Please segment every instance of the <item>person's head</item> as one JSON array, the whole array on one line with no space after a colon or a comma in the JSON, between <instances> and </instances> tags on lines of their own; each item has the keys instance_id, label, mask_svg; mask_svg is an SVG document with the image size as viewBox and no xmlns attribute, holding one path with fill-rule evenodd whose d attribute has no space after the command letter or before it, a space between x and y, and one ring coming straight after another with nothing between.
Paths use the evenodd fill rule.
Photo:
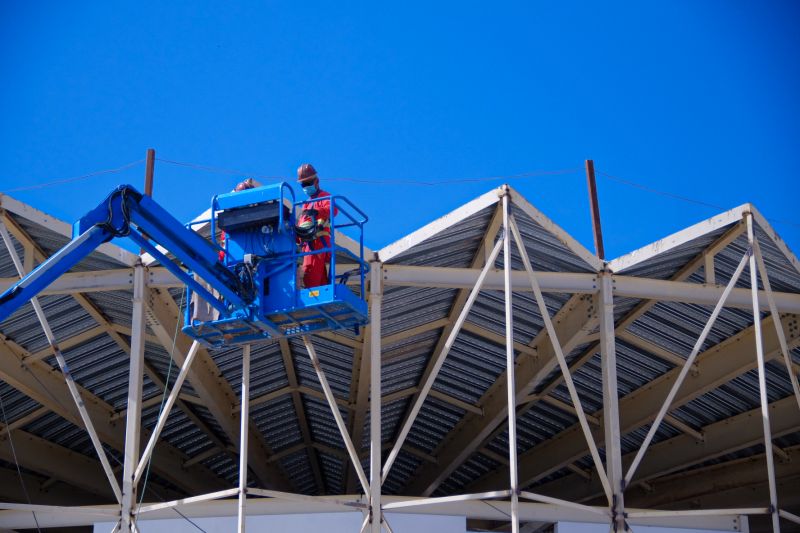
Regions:
<instances>
[{"instance_id":1,"label":"person's head","mask_svg":"<svg viewBox=\"0 0 800 533\"><path fill-rule=\"evenodd\" d=\"M319 192L319 179L315 169L311 164L305 163L298 167L297 174L297 180L303 190L308 196L312 196Z\"/></svg>"},{"instance_id":2,"label":"person's head","mask_svg":"<svg viewBox=\"0 0 800 533\"><path fill-rule=\"evenodd\" d=\"M248 178L237 184L234 190L236 192L240 192L244 190L255 188L255 184L252 178Z\"/></svg>"}]
</instances>

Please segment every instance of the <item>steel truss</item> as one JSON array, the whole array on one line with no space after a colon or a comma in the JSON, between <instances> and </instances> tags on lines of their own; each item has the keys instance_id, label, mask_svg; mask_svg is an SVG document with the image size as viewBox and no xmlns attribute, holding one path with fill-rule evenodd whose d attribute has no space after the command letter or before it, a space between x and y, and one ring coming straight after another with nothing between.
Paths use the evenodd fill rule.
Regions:
<instances>
[{"instance_id":1,"label":"steel truss","mask_svg":"<svg viewBox=\"0 0 800 533\"><path fill-rule=\"evenodd\" d=\"M779 508L767 396L761 311L770 311L799 409L800 391L779 313L800 310L796 295L773 293L754 228L753 214L745 210L740 213L746 227L748 247L726 287L684 287L685 283L616 277L601 264L595 276L536 272L510 207L511 191L507 187L500 190L501 235L487 251L481 270L397 267L373 261L370 274L369 397L370 444L369 473L365 471L310 337L302 338L363 493L358 496L319 497L248 487L248 459L250 391L250 345L243 347L240 419L238 487L161 503L138 504L137 488L200 347L196 342L191 345L144 450L140 455L143 365L146 334L145 296L148 280L142 262L134 264L131 359L122 482L118 482L91 419L38 301L32 303L118 502L115 506L63 507L0 503L2 528L31 527L31 510L36 513L41 526L64 526L118 520L114 531L137 531L137 521L168 516L172 508L187 516L237 516L237 532L245 532L247 514L346 512L363 513L362 532L393 531L384 513L461 514L469 517L510 521L512 533L520 532L520 522L570 520L609 524L611 531L629 531L637 525L724 527L743 526L748 515L770 515L774 532L780 531L780 518L800 524L800 517ZM749 302L754 318L756 356L770 503L769 507L682 511L625 508L624 497L661 423L668 418L672 403L724 306L745 306L744 289L735 287L747 266L750 273ZM444 497L400 497L383 495L381 489L436 379L481 290L502 288L505 300L508 454L508 489ZM570 399L605 498L604 506L592 506L527 491L520 486L516 439L517 408L528 399L516 392L513 292L522 290L532 292ZM674 299L715 306L679 373L626 473L622 466L615 341L614 295ZM445 286L468 287L469 293L414 400L393 447L382 462L381 421L381 316L384 285L424 285L438 282ZM597 299L604 403L605 464L601 458L590 424L599 422L586 414L543 294L546 290L591 294ZM21 277L26 271L4 224L0 223L0 235ZM85 275L74 277L76 286L96 287L98 282ZM159 286L169 286L170 277L162 272L148 278ZM512 246L516 247L524 270L512 270ZM502 250L502 274L494 269ZM102 274L117 284L125 282L112 274Z\"/></svg>"}]
</instances>

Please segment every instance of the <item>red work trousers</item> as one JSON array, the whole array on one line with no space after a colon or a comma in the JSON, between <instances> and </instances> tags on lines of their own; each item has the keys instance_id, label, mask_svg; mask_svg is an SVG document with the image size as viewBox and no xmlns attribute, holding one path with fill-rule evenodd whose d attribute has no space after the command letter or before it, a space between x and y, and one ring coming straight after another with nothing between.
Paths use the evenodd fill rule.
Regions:
<instances>
[{"instance_id":1,"label":"red work trousers","mask_svg":"<svg viewBox=\"0 0 800 533\"><path fill-rule=\"evenodd\" d=\"M331 256L330 251L316 254L304 256L302 267L304 288L310 288L325 285L330 283L328 272L328 266ZM318 250L330 246L322 239L317 239L311 243L303 246L303 251L306 252L314 250Z\"/></svg>"}]
</instances>

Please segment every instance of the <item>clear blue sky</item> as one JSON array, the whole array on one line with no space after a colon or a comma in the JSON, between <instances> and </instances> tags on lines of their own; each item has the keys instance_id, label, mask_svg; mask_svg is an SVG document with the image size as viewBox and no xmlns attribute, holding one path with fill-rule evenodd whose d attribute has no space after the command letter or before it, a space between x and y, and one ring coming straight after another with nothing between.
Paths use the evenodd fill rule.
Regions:
<instances>
[{"instance_id":1,"label":"clear blue sky","mask_svg":"<svg viewBox=\"0 0 800 533\"><path fill-rule=\"evenodd\" d=\"M796 253L800 252L800 219L797 215L800 135L800 4L794 1L546 2L150 2L0 2L0 192L72 177L142 159L147 147L155 147L159 157L273 176L292 176L299 163L309 161L318 168L325 188L351 197L372 217L366 243L376 248L389 243L506 180L591 250L592 242L583 161L592 157L600 171L656 189L730 208L750 200L763 212ZM720 210L655 195L601 176L598 183L608 259L616 257L712 215ZM156 163L155 197L182 220L204 211L212 194L231 189L238 177ZM143 183L143 165L125 171L36 190L12 192L13 196L66 220L77 219L119 182ZM449 184L448 180L574 169L550 176ZM438 186L334 181L325 178L435 181Z\"/></svg>"}]
</instances>

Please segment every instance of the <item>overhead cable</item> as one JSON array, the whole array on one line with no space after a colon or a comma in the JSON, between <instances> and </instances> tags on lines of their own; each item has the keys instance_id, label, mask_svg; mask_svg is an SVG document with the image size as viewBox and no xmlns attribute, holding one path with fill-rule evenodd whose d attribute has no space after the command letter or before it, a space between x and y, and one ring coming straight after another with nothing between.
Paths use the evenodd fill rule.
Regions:
<instances>
[{"instance_id":1,"label":"overhead cable","mask_svg":"<svg viewBox=\"0 0 800 533\"><path fill-rule=\"evenodd\" d=\"M5 194L15 192L39 189L69 183L80 181L100 175L117 173L140 164L144 162L144 159L140 159L115 168L107 169L96 171L78 176L67 178L58 179L33 185L13 188L2 191Z\"/></svg>"}]
</instances>

